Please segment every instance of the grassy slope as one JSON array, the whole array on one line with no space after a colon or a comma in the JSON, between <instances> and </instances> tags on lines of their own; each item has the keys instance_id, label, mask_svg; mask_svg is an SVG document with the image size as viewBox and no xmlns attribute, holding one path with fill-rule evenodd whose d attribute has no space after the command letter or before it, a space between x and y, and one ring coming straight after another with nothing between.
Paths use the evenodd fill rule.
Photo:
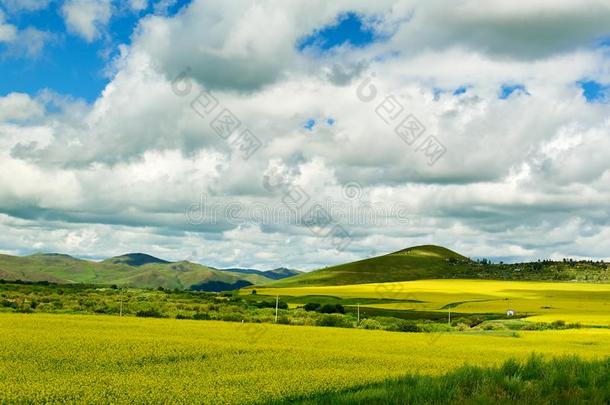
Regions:
<instances>
[{"instance_id":1,"label":"grassy slope","mask_svg":"<svg viewBox=\"0 0 610 405\"><path fill-rule=\"evenodd\" d=\"M576 358L562 358L545 361L539 357L533 356L525 364L510 360L497 368L464 367L443 376L409 376L334 393L322 393L291 401L291 403L304 405L381 404L511 404L515 403L532 404L588 403L597 404L610 404L610 359L595 361L586 361Z\"/></svg>"},{"instance_id":2,"label":"grassy slope","mask_svg":"<svg viewBox=\"0 0 610 405\"><path fill-rule=\"evenodd\" d=\"M470 262L467 258L443 247L427 245L410 248L381 256L331 267L272 283L268 286L279 287L302 286L337 285L358 284L382 282L404 281L422 279L447 278L453 273L463 272Z\"/></svg>"},{"instance_id":3,"label":"grassy slope","mask_svg":"<svg viewBox=\"0 0 610 405\"><path fill-rule=\"evenodd\" d=\"M193 285L208 281L219 281L229 283L234 283L239 280L245 280L255 284L269 282L270 279L257 275L249 275L220 271L201 265L187 262L167 263L154 263L137 266L132 266L122 263L115 263L111 260L96 262L78 259L65 255L37 254L25 257L20 257L0 255L0 278L8 280L41 281L48 281L62 283L114 284L147 288L153 288L161 286L165 288L188 288Z\"/></svg>"},{"instance_id":4,"label":"grassy slope","mask_svg":"<svg viewBox=\"0 0 610 405\"><path fill-rule=\"evenodd\" d=\"M575 262L563 261L549 261L507 264L495 264L475 262L448 249L432 245L418 246L381 256L335 266L319 270L269 284L274 287L321 286L344 285L417 280L424 279L475 279L498 280L540 281L570 281L604 283L610 282L610 269L607 263L584 261Z\"/></svg>"}]
</instances>

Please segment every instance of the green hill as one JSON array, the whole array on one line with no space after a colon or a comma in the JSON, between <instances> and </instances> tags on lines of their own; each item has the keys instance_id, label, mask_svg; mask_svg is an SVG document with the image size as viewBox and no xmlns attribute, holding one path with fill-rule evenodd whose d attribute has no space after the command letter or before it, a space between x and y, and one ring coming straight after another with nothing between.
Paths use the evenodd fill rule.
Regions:
<instances>
[{"instance_id":1,"label":"green hill","mask_svg":"<svg viewBox=\"0 0 610 405\"><path fill-rule=\"evenodd\" d=\"M122 264L126 264L132 266L141 266L146 264L157 263L169 263L169 262L155 257L153 256L141 253L132 253L123 255L104 260L103 263Z\"/></svg>"},{"instance_id":2,"label":"green hill","mask_svg":"<svg viewBox=\"0 0 610 405\"><path fill-rule=\"evenodd\" d=\"M388 254L341 265L330 267L307 273L269 284L274 287L334 285L359 284L381 282L404 281L431 278L447 278L453 274L460 273L472 262L467 258L446 248L432 245L425 245L413 247Z\"/></svg>"},{"instance_id":3,"label":"green hill","mask_svg":"<svg viewBox=\"0 0 610 405\"><path fill-rule=\"evenodd\" d=\"M404 281L423 279L477 279L545 281L606 282L610 282L610 265L602 261L593 261L564 259L560 261L545 260L532 262L504 264L504 263L493 264L486 260L474 261L446 248L432 245L423 245L409 248L388 254L358 261L326 268L267 284L270 287L292 287L359 284Z\"/></svg>"},{"instance_id":4,"label":"green hill","mask_svg":"<svg viewBox=\"0 0 610 405\"><path fill-rule=\"evenodd\" d=\"M144 288L153 288L162 287L172 289L192 289L216 291L226 289L226 290L243 287L248 285L268 283L274 279L257 274L244 274L218 270L199 264L187 262L170 262L143 254L129 254L97 262L79 259L67 255L57 254L36 254L23 257L0 255L0 280L45 281L64 284L74 283L128 286Z\"/></svg>"}]
</instances>

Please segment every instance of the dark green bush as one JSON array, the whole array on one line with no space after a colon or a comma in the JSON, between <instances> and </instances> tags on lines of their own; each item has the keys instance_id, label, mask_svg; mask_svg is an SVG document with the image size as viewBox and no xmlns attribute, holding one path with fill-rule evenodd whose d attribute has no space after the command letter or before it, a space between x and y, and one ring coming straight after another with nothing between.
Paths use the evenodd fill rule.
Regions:
<instances>
[{"instance_id":1,"label":"dark green bush","mask_svg":"<svg viewBox=\"0 0 610 405\"><path fill-rule=\"evenodd\" d=\"M345 313L345 310L343 306L339 304L325 304L320 308L318 312L328 314L336 313L343 314Z\"/></svg>"},{"instance_id":2,"label":"dark green bush","mask_svg":"<svg viewBox=\"0 0 610 405\"><path fill-rule=\"evenodd\" d=\"M280 324L284 324L286 325L291 323L289 318L286 316L279 316L278 319L277 323Z\"/></svg>"},{"instance_id":3,"label":"dark green bush","mask_svg":"<svg viewBox=\"0 0 610 405\"><path fill-rule=\"evenodd\" d=\"M412 321L401 321L398 323L398 327L399 331L404 332L421 332L421 328L414 322Z\"/></svg>"},{"instance_id":4,"label":"dark green bush","mask_svg":"<svg viewBox=\"0 0 610 405\"><path fill-rule=\"evenodd\" d=\"M0 302L0 306L7 308L11 308L15 309L18 307L16 303L15 302L4 299L1 301Z\"/></svg>"},{"instance_id":5,"label":"dark green bush","mask_svg":"<svg viewBox=\"0 0 610 405\"><path fill-rule=\"evenodd\" d=\"M275 308L276 306L276 301L274 300L269 300L265 301L257 301L255 305L259 308ZM277 304L279 309L288 309L288 304L285 302L280 300Z\"/></svg>"},{"instance_id":6,"label":"dark green bush","mask_svg":"<svg viewBox=\"0 0 610 405\"><path fill-rule=\"evenodd\" d=\"M239 322L243 320L243 318L242 314L238 313L230 312L231 313L226 313L222 314L221 319L221 320L225 321L234 322Z\"/></svg>"},{"instance_id":7,"label":"dark green bush","mask_svg":"<svg viewBox=\"0 0 610 405\"><path fill-rule=\"evenodd\" d=\"M141 310L136 312L136 316L139 317L162 318L165 316L157 310L155 309L148 309L146 310Z\"/></svg>"},{"instance_id":8,"label":"dark green bush","mask_svg":"<svg viewBox=\"0 0 610 405\"><path fill-rule=\"evenodd\" d=\"M198 320L208 320L210 319L210 315L206 312L198 312L193 315L193 319Z\"/></svg>"},{"instance_id":9,"label":"dark green bush","mask_svg":"<svg viewBox=\"0 0 610 405\"><path fill-rule=\"evenodd\" d=\"M305 304L303 308L307 311L316 311L320 309L321 305L321 304L313 302Z\"/></svg>"}]
</instances>

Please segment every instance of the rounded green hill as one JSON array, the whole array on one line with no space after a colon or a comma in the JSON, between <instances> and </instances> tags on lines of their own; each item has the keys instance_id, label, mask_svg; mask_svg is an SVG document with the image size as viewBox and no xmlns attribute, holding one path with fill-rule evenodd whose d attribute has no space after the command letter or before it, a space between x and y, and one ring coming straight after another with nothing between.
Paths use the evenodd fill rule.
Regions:
<instances>
[{"instance_id":1,"label":"rounded green hill","mask_svg":"<svg viewBox=\"0 0 610 405\"><path fill-rule=\"evenodd\" d=\"M405 281L421 279L448 278L455 274L462 274L471 263L469 259L449 249L440 246L430 245L423 245L408 248L393 253L335 266L311 272L270 284L269 286L279 287L359 284L367 283Z\"/></svg>"}]
</instances>

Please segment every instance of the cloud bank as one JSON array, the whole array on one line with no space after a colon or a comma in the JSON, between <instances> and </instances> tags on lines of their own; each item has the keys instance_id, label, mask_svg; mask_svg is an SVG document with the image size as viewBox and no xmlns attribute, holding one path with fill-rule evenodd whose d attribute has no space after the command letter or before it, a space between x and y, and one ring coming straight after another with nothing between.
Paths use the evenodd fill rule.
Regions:
<instances>
[{"instance_id":1,"label":"cloud bank","mask_svg":"<svg viewBox=\"0 0 610 405\"><path fill-rule=\"evenodd\" d=\"M68 99L58 103L45 94L34 96L12 93L0 98L0 236L0 245L5 252L59 251L95 258L139 250L170 259L189 259L217 266L292 267L309 269L426 243L442 244L468 255L515 261L551 257L610 258L610 145L608 103L585 98L581 81L610 84L607 37L610 32L610 3L597 1L535 1L517 5L507 1L464 1L449 7L441 1L360 1L228 2L194 1L175 16L149 15L142 18L132 38L109 67L113 78L92 105ZM348 233L333 239L279 215L296 198L281 187L270 187L264 182L275 172L292 192L303 190L310 206L336 204L333 221ZM68 1L63 8L68 27L89 42L101 34L109 18L110 2ZM372 40L358 46L348 41L318 41L349 12L359 17ZM217 215L192 215L203 199L217 207ZM259 145L251 155L245 153L243 131L247 129ZM227 134L231 119L240 125L235 135ZM272 207L262 215L252 214L252 207ZM310 37L312 46L298 47L301 40ZM373 213L376 220L357 220Z\"/></svg>"}]
</instances>

